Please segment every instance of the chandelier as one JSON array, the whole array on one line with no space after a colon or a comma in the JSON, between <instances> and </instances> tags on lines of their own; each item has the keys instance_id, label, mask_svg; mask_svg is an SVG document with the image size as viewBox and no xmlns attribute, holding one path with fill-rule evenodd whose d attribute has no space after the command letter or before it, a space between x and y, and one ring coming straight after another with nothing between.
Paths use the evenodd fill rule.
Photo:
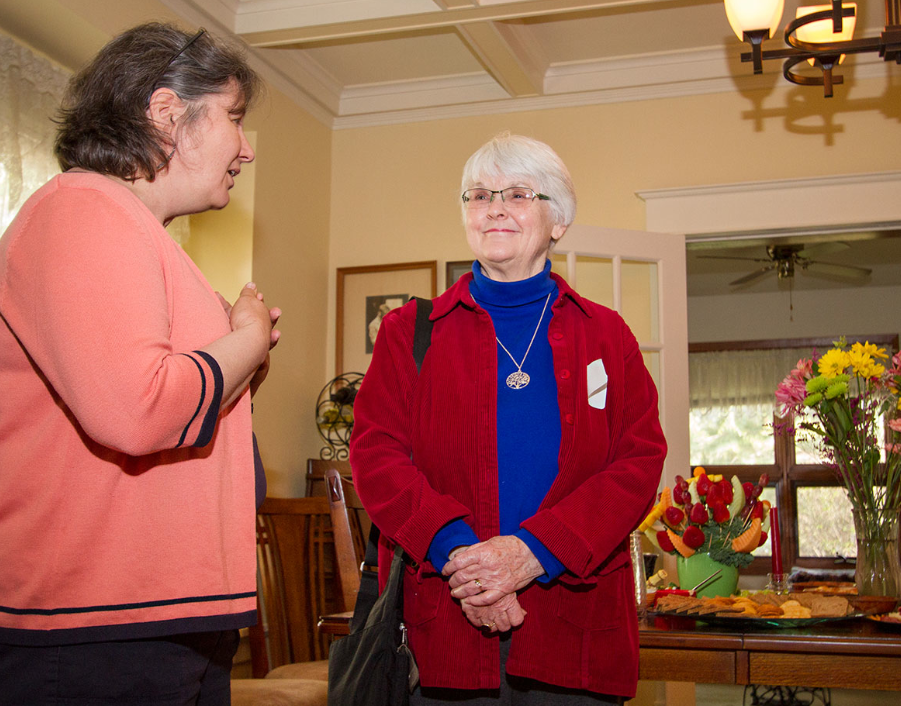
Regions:
<instances>
[{"instance_id":1,"label":"chandelier","mask_svg":"<svg viewBox=\"0 0 901 706\"><path fill-rule=\"evenodd\" d=\"M785 49L762 50L763 41L773 36L779 26L784 6L784 0L725 0L726 13L733 30L741 40L750 44L752 52L741 54L741 62L752 62L754 74L762 73L764 59L784 59L783 76L790 82L804 86L823 85L825 98L833 97L833 84L844 83L841 75L833 75L833 69L849 54L876 52L885 60L901 64L901 0L885 0L885 28L879 37L853 39L857 10L856 3L831 0L832 4L798 8L796 18L787 24L784 31ZM820 76L801 75L794 69L805 60L822 71Z\"/></svg>"}]
</instances>

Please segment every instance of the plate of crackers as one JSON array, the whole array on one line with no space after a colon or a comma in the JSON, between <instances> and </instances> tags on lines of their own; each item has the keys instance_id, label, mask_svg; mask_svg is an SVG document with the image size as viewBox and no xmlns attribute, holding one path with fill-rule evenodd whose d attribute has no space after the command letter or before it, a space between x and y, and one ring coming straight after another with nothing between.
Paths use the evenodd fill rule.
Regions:
<instances>
[{"instance_id":1,"label":"plate of crackers","mask_svg":"<svg viewBox=\"0 0 901 706\"><path fill-rule=\"evenodd\" d=\"M658 614L692 618L710 624L724 626L750 626L770 628L790 628L803 627L829 621L845 620L862 616L844 596L824 595L805 593L778 594L764 591L740 595L719 597L666 596L657 601L656 610Z\"/></svg>"}]
</instances>

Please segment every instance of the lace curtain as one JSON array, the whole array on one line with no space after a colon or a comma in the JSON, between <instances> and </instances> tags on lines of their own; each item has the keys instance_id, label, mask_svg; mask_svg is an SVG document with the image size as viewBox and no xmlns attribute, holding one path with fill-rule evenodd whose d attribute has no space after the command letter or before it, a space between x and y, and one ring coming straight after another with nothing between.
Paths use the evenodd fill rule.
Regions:
<instances>
[{"instance_id":1,"label":"lace curtain","mask_svg":"<svg viewBox=\"0 0 901 706\"><path fill-rule=\"evenodd\" d=\"M774 392L778 385L802 357L810 357L812 351L808 348L789 349L737 350L696 353L689 354L690 405L691 409L751 405L776 405Z\"/></svg>"},{"instance_id":2,"label":"lace curtain","mask_svg":"<svg viewBox=\"0 0 901 706\"><path fill-rule=\"evenodd\" d=\"M4 231L24 201L60 169L52 152L56 128L52 119L56 114L69 79L69 73L6 35L0 34L0 220L0 232Z\"/></svg>"}]
</instances>

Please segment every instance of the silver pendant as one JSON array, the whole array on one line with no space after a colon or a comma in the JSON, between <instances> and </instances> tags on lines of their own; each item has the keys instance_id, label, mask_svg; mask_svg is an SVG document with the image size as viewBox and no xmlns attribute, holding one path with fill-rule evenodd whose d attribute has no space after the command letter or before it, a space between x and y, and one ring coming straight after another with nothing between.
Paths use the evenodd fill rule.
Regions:
<instances>
[{"instance_id":1,"label":"silver pendant","mask_svg":"<svg viewBox=\"0 0 901 706\"><path fill-rule=\"evenodd\" d=\"M530 375L519 370L510 374L506 379L506 385L512 389L521 389L527 386L530 381Z\"/></svg>"}]
</instances>

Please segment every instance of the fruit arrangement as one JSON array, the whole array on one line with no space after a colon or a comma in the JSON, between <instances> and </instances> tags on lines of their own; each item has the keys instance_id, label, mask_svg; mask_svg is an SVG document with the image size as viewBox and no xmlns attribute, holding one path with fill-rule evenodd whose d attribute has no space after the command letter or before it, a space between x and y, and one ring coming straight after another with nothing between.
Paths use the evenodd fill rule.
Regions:
<instances>
[{"instance_id":1,"label":"fruit arrangement","mask_svg":"<svg viewBox=\"0 0 901 706\"><path fill-rule=\"evenodd\" d=\"M673 488L665 487L659 496L657 503L639 527L653 544L665 552L687 558L698 552L708 554L713 559L725 565L741 568L750 564L753 559L751 552L767 541L770 523L769 513L770 503L759 498L769 480L767 474L761 475L757 483L741 483L736 475L727 481L720 475L708 475L703 467L697 466L689 480L677 475Z\"/></svg>"}]
</instances>

